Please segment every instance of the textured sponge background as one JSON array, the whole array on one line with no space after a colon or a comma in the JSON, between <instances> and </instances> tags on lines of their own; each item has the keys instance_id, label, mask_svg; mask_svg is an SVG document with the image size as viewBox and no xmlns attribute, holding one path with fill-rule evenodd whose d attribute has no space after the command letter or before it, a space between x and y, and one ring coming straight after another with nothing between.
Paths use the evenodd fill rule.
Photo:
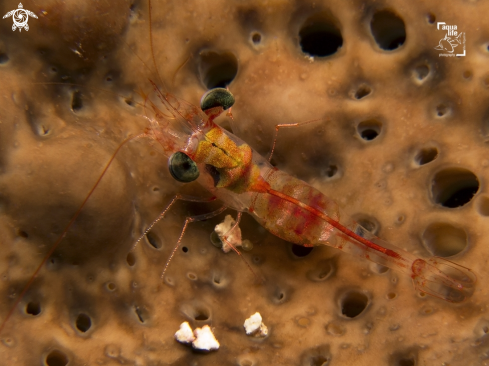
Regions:
<instances>
[{"instance_id":1,"label":"textured sponge background","mask_svg":"<svg viewBox=\"0 0 489 366\"><path fill-rule=\"evenodd\" d=\"M480 365L488 363L489 327L487 277L489 201L487 143L488 139L489 33L485 20L489 7L484 2L388 1L211 1L153 1L151 9L145 1L46 1L22 4L39 18L29 18L29 31L12 31L12 18L0 20L0 319L4 320L32 274L66 227L122 140L149 127L143 98L152 92L150 80L195 105L208 88L227 84L237 99L232 120L224 116L218 121L265 156L269 152L276 124L318 121L279 131L273 162L280 169L302 179L336 200L344 212L384 239L420 257L441 256L474 270L479 278L474 295L462 304L454 304L414 291L410 277L324 246L308 251L272 236L245 214L240 228L254 246L242 255L263 283L256 283L254 275L236 254L225 254L211 244L209 236L225 214L205 222L191 224L164 277L159 278L178 239L185 217L217 210L219 203L177 203L131 252L141 233L153 222L177 193L209 197L198 185L174 183L158 145L144 137L125 145L78 217L21 300L0 334L0 358L7 365L204 365L211 364L262 365ZM222 345L218 351L204 355L176 342L172 336L184 320L194 328L209 325ZM437 21L452 25L465 34L465 57L440 57L438 47L447 32L437 29ZM244 320L259 310L270 333L264 340L245 336ZM19 7L14 0L0 3L1 15ZM148 34L151 15L152 39Z\"/></svg>"}]
</instances>

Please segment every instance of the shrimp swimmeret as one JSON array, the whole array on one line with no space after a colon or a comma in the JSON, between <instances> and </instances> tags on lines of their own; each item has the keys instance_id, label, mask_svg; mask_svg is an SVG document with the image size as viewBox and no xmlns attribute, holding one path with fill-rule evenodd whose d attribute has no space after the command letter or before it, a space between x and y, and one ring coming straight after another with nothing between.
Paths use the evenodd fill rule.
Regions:
<instances>
[{"instance_id":1,"label":"shrimp swimmeret","mask_svg":"<svg viewBox=\"0 0 489 366\"><path fill-rule=\"evenodd\" d=\"M461 302L473 293L476 277L471 270L449 261L436 257L426 260L417 257L380 239L352 220L339 222L342 216L336 203L308 184L277 169L239 138L215 124L212 120L230 106L221 102L211 108L202 105L203 113L197 108L177 100L169 94L163 93L153 84L157 100L148 102L153 113L151 135L160 143L169 159L169 169L175 179L184 182L197 181L211 193L223 202L224 206L238 211L238 223L242 212L248 212L264 227L276 236L296 244L306 246L328 245L365 258L371 261L408 274L412 279L416 289L450 302ZM226 91L217 91L206 94L202 100L223 99ZM189 222L210 217L209 215L187 219L175 251ZM213 97L210 93L222 93L220 97ZM165 113L170 113L172 119L165 118Z\"/></svg>"}]
</instances>

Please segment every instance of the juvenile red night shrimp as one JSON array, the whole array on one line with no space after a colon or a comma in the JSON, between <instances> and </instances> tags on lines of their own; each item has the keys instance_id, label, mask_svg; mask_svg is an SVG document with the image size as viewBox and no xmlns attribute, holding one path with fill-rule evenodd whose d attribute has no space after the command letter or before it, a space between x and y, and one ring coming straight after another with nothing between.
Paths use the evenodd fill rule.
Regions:
<instances>
[{"instance_id":1,"label":"juvenile red night shrimp","mask_svg":"<svg viewBox=\"0 0 489 366\"><path fill-rule=\"evenodd\" d=\"M222 207L214 212L187 218L170 259L176 252L189 223L210 218L229 208L238 211L237 224L243 212L248 212L259 223L273 234L292 243L305 246L328 245L410 275L416 289L450 302L461 302L472 294L476 278L471 270L441 258L421 259L380 239L341 213L336 203L308 184L275 168L247 144L234 135L215 124L213 120L234 103L232 95L224 90L211 91L203 100L200 108L183 101L164 91L151 81L153 92L150 96L145 96L145 108L150 127L142 134L127 139L120 144L97 181L78 210L28 282L0 326L1 331L46 261L61 243L119 151L129 140L148 137L157 142L164 155L168 158L169 171L176 180L185 183L196 181L222 202ZM187 196L178 195L171 200L158 218L147 228L146 233L163 217L177 200L198 200ZM169 261L162 272L164 276Z\"/></svg>"}]
</instances>

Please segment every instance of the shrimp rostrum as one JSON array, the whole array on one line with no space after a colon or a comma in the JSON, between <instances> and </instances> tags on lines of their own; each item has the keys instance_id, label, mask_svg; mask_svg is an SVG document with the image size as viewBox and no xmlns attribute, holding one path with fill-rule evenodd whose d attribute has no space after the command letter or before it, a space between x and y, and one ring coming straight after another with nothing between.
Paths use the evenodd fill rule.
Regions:
<instances>
[{"instance_id":1,"label":"shrimp rostrum","mask_svg":"<svg viewBox=\"0 0 489 366\"><path fill-rule=\"evenodd\" d=\"M410 276L416 289L450 302L460 302L473 294L476 277L471 270L450 261L436 257L425 259L419 258L377 237L354 221L342 215L337 203L306 183L287 174L274 167L247 144L231 133L218 126L213 120L235 102L232 96L226 89L213 89L202 98L200 109L163 92L153 83L154 92L152 97L146 99L146 106L151 126L147 133L161 145L168 160L169 169L173 177L182 182L197 181L228 208L238 211L238 223L242 212L248 212L260 224L273 234L289 242L304 246L327 245L367 259L371 261L404 273ZM175 252L181 239L190 220L186 221ZM205 219L213 214L209 214L195 219Z\"/></svg>"}]
</instances>

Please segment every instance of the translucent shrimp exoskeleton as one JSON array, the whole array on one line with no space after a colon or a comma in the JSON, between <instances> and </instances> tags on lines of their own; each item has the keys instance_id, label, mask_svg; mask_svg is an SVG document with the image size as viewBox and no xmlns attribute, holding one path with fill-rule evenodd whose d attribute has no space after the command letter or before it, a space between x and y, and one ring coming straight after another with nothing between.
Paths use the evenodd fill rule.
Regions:
<instances>
[{"instance_id":1,"label":"translucent shrimp exoskeleton","mask_svg":"<svg viewBox=\"0 0 489 366\"><path fill-rule=\"evenodd\" d=\"M463 301L473 294L476 277L472 270L442 258L435 257L427 260L418 259L412 264L413 274L413 281L416 288L421 291L450 302L458 303Z\"/></svg>"}]
</instances>

